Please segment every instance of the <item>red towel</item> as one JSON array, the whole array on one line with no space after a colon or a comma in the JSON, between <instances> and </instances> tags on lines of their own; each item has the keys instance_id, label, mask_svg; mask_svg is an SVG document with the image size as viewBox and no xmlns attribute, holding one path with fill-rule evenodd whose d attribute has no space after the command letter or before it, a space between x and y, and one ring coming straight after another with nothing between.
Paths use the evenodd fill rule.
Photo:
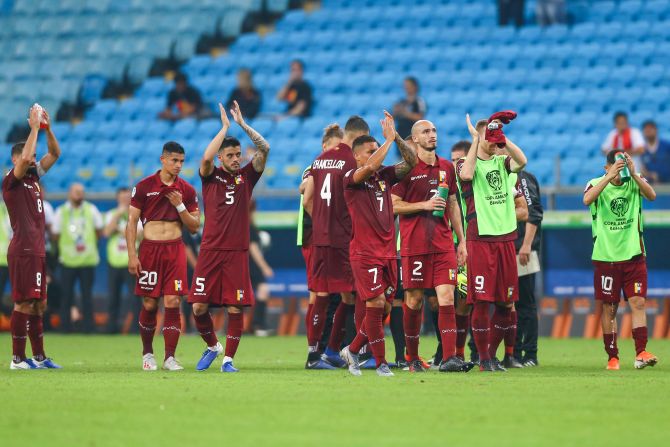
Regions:
<instances>
[{"instance_id":1,"label":"red towel","mask_svg":"<svg viewBox=\"0 0 670 447\"><path fill-rule=\"evenodd\" d=\"M512 111L503 111L501 112L497 112L490 116L485 134L485 139L490 142L496 143L498 147L503 148L506 144L506 139L502 129L503 129L503 125L499 123L494 123L493 120L500 120L503 124L507 124L517 116L516 112Z\"/></svg>"}]
</instances>

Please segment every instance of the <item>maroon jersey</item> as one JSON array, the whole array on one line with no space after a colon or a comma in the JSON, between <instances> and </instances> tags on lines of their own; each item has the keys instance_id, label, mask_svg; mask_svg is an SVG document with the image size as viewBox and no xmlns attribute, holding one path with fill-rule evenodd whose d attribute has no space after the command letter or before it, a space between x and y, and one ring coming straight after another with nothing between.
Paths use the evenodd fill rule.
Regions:
<instances>
[{"instance_id":1,"label":"maroon jersey","mask_svg":"<svg viewBox=\"0 0 670 447\"><path fill-rule=\"evenodd\" d=\"M39 175L27 173L22 179L17 179L12 168L2 181L3 200L6 204L10 220L13 236L9 244L8 255L26 255L45 256L45 219L41 189L39 183Z\"/></svg>"},{"instance_id":2,"label":"maroon jersey","mask_svg":"<svg viewBox=\"0 0 670 447\"><path fill-rule=\"evenodd\" d=\"M302 224L302 246L305 247L312 245L312 234L313 230L312 219L308 213L303 211L302 222L299 222L299 225ZM311 177L311 165L304 170L302 178L303 183L308 177ZM302 200L302 194L301 197Z\"/></svg>"},{"instance_id":3,"label":"maroon jersey","mask_svg":"<svg viewBox=\"0 0 670 447\"><path fill-rule=\"evenodd\" d=\"M352 233L352 225L343 193L343 178L345 173L356 168L356 162L351 147L341 142L338 146L323 153L313 162L311 172L314 182L313 206L312 211L312 244L318 246L327 246L339 248L348 248Z\"/></svg>"},{"instance_id":4,"label":"maroon jersey","mask_svg":"<svg viewBox=\"0 0 670 447\"><path fill-rule=\"evenodd\" d=\"M250 201L253 189L261 176L253 167L251 161L235 174L231 174L220 167L215 168L209 176L205 177L201 176L205 218L201 249L218 250L248 250L249 246L250 211Z\"/></svg>"},{"instance_id":5,"label":"maroon jersey","mask_svg":"<svg viewBox=\"0 0 670 447\"><path fill-rule=\"evenodd\" d=\"M349 249L351 259L373 258L386 259L393 259L397 258L395 239L395 229L393 208L391 198L391 187L399 181L395 173L395 166L381 167L375 174L362 183L358 184L353 183L354 168L347 172L344 178L344 183L346 203L352 220L352 237Z\"/></svg>"},{"instance_id":6,"label":"maroon jersey","mask_svg":"<svg viewBox=\"0 0 670 447\"><path fill-rule=\"evenodd\" d=\"M424 211L413 214L399 216L401 243L401 256L410 256L455 251L453 238L447 209L441 219L433 216L431 211ZM449 190L448 195L452 197L457 191L454 166L451 161L436 156L436 161L434 165L428 165L418 158L418 163L406 177L392 188L392 194L400 197L403 201L412 203L427 201L438 194L438 184L446 183Z\"/></svg>"},{"instance_id":7,"label":"maroon jersey","mask_svg":"<svg viewBox=\"0 0 670 447\"><path fill-rule=\"evenodd\" d=\"M194 188L180 177L176 177L172 185L167 185L163 183L160 177L160 170L153 175L149 176L140 181L132 191L131 206L141 210L140 219L143 225L152 221L180 221L179 213L166 196L170 192L175 190L181 193L183 202L189 213L198 210L198 199Z\"/></svg>"},{"instance_id":8,"label":"maroon jersey","mask_svg":"<svg viewBox=\"0 0 670 447\"><path fill-rule=\"evenodd\" d=\"M474 194L472 181L463 181L461 178L461 193L466 205L465 216L465 223L467 227L466 234L466 240L476 240L490 242L494 242L515 241L517 236L516 230L504 235L494 236L479 236L476 213ZM511 172L511 157L507 156L505 162L505 167L507 172ZM456 164L457 176L462 168L465 159L459 159ZM517 181L515 188L515 199L520 194Z\"/></svg>"}]
</instances>

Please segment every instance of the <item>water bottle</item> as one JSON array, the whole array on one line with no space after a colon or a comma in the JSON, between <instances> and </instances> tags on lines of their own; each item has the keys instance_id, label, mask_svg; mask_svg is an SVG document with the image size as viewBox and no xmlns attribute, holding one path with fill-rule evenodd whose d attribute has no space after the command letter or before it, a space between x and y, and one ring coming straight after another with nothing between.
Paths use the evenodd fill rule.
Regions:
<instances>
[{"instance_id":1,"label":"water bottle","mask_svg":"<svg viewBox=\"0 0 670 447\"><path fill-rule=\"evenodd\" d=\"M622 160L625 162L624 167L620 173L620 178L622 182L628 182L631 178L631 174L628 167L626 158L622 153L618 153L615 157L615 161Z\"/></svg>"},{"instance_id":2,"label":"water bottle","mask_svg":"<svg viewBox=\"0 0 670 447\"><path fill-rule=\"evenodd\" d=\"M443 198L446 202L448 194L449 190L448 185L445 183L441 183L438 187L438 191L437 196ZM432 212L432 215L436 217L442 218L444 215L446 207L442 209L437 209Z\"/></svg>"}]
</instances>

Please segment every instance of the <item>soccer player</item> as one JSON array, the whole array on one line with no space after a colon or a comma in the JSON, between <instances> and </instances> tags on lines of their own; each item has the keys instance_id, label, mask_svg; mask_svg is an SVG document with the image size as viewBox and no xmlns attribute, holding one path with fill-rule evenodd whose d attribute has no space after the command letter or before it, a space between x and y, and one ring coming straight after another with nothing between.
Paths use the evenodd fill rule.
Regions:
<instances>
[{"instance_id":1,"label":"soccer player","mask_svg":"<svg viewBox=\"0 0 670 447\"><path fill-rule=\"evenodd\" d=\"M11 156L13 167L4 178L2 184L3 199L7 207L13 236L9 244L7 256L10 281L12 288L13 311L11 317L11 326L13 357L10 366L10 370L23 370L43 368L61 368L46 356L43 344L43 315L46 308L47 286L45 242L45 228L44 199L39 180L54 164L59 158L61 151L55 136L51 129L49 116L45 110L40 107L33 106L29 113L30 134L25 142L16 144L12 147ZM46 130L48 152L36 163L36 149L38 134L41 127ZM31 343L33 358L27 358L25 350L28 337Z\"/></svg>"},{"instance_id":2,"label":"soccer player","mask_svg":"<svg viewBox=\"0 0 670 447\"><path fill-rule=\"evenodd\" d=\"M316 298L310 264L312 248L312 200L304 200L305 191L308 184L310 184L313 191L313 182L311 179L311 164L303 170L302 181L299 187L300 199L298 221L297 244L301 249L306 267L307 284L309 292L308 308L305 317L305 327L307 331L310 325L312 309ZM335 147L340 144L344 136L344 131L336 122L326 127L322 136L322 152ZM343 317L342 312L335 317L338 318L346 318L346 313ZM346 306L345 311L349 309L352 306ZM341 329L344 330L344 324Z\"/></svg>"},{"instance_id":3,"label":"soccer player","mask_svg":"<svg viewBox=\"0 0 670 447\"><path fill-rule=\"evenodd\" d=\"M514 244L516 237L516 220L512 190L514 186L509 174L522 170L527 161L521 149L503 135L500 117L509 123L508 115L493 114L489 121L481 120L473 127L468 114L466 120L472 139L472 145L465 159L458 161L457 168L462 194L466 207L464 211L467 228L466 235L468 253L477 255L469 256L467 263L469 302L473 304L472 325L473 336L479 353L481 371L505 371L495 356L498 347L504 336L504 328L511 325L511 312L513 303L518 298L516 256ZM510 156L495 155L498 145L507 147ZM489 317L490 304L495 304L493 319Z\"/></svg>"},{"instance_id":4,"label":"soccer player","mask_svg":"<svg viewBox=\"0 0 670 447\"><path fill-rule=\"evenodd\" d=\"M622 289L625 298L630 305L632 316L632 333L635 344L636 355L634 367L638 369L657 364L657 357L646 351L647 337L646 311L647 273L645 248L643 239L642 198L652 201L657 197L655 191L636 171L633 159L623 151L614 149L608 153L604 176L590 180L586 187L583 201L590 209L592 216L592 229L594 244L592 255L594 274L595 299L601 301L603 310L601 319L604 346L609 358L607 366L608 371L620 369L617 342L617 326L616 317ZM624 177L623 169L627 167L630 177ZM625 159L617 159L621 153Z\"/></svg>"},{"instance_id":5,"label":"soccer player","mask_svg":"<svg viewBox=\"0 0 670 447\"><path fill-rule=\"evenodd\" d=\"M225 353L221 368L222 372L231 373L239 371L232 363L242 336L243 322L243 308L254 305L254 296L249 273L250 203L253 189L264 171L270 147L264 138L245 122L238 104L234 101L230 112L235 122L243 129L253 142L257 149L251 161L244 166L240 167L241 143L235 138L226 136L230 123L223 106L219 104L222 128L206 148L201 162L199 171L202 182L202 192L205 209L205 221L201 247L188 302L193 304L193 312L196 326L207 347L196 366L196 370L205 370L224 351L216 336L209 307L227 307L228 318ZM214 162L216 156L222 165L217 168Z\"/></svg>"},{"instance_id":6,"label":"soccer player","mask_svg":"<svg viewBox=\"0 0 670 447\"><path fill-rule=\"evenodd\" d=\"M132 191L126 233L129 272L137 277L134 295L142 297L142 306L139 317L139 326L143 349L143 369L147 371L157 370L157 365L153 351L153 342L157 321L158 301L162 295L165 308L163 330L165 349L163 369L175 371L184 369L174 357L181 331L180 306L180 297L188 294L186 253L182 237L182 225L192 233L197 232L200 222L197 196L194 188L179 176L185 157L184 148L173 140L164 144L161 156L161 169L154 174L141 180ZM137 230L140 219L143 226L143 238L139 248L139 256L136 248Z\"/></svg>"},{"instance_id":7,"label":"soccer player","mask_svg":"<svg viewBox=\"0 0 670 447\"><path fill-rule=\"evenodd\" d=\"M308 357L305 365L305 369L332 369L343 365L338 356L339 348L344 336L343 329L345 318L337 318L338 313L347 315L356 304L353 294L354 281L349 260L349 243L351 239L351 219L344 199L343 178L345 173L357 166L351 146L356 138L369 134L369 126L360 116L351 116L345 125L343 139L338 145L322 153L312 164L311 174L305 183L303 203L311 209L312 223L312 243L310 269L316 296L312 309L308 329ZM340 293L342 298L334 323L329 342L322 360L318 344L322 336L329 300L330 293Z\"/></svg>"},{"instance_id":8,"label":"soccer player","mask_svg":"<svg viewBox=\"0 0 670 447\"><path fill-rule=\"evenodd\" d=\"M358 354L363 346L368 343L375 361L377 374L381 376L393 376L386 361L383 322L385 314L390 312L397 281L397 259L394 216L391 193L392 186L404 178L418 162L416 152L396 133L393 117L385 111L385 119L381 121L385 141L381 148L372 136L360 136L352 143L357 167L348 171L344 179L345 196L352 222L352 237L349 252L358 298L365 301L365 317L352 343L341 350L340 354L353 375L361 375ZM383 162L391 145L395 141L404 160L394 166L382 167Z\"/></svg>"},{"instance_id":9,"label":"soccer player","mask_svg":"<svg viewBox=\"0 0 670 447\"><path fill-rule=\"evenodd\" d=\"M464 240L460 209L456 197L457 190L454 167L451 162L436 155L437 143L437 129L431 121L422 120L415 123L412 128L412 139L417 147L418 162L409 174L392 189L393 209L400 217L401 251L405 297L403 312L404 316L405 339L410 372L425 372L418 354L419 340L421 326L424 289L435 289L439 306L438 326L442 343L442 358L440 364L440 372L468 372L473 365L465 362L456 356L456 329L454 297L458 265L464 265L467 258L466 244L458 245L458 261L452 234L452 227L460 241ZM448 186L448 199L439 197L438 186ZM434 216L433 211L443 211L443 217Z\"/></svg>"}]
</instances>

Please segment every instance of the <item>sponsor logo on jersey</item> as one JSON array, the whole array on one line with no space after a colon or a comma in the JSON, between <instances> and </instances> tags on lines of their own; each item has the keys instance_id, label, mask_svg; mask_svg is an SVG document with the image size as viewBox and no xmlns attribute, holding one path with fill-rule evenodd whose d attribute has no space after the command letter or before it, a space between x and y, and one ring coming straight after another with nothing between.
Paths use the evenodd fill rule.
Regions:
<instances>
[{"instance_id":1,"label":"sponsor logo on jersey","mask_svg":"<svg viewBox=\"0 0 670 447\"><path fill-rule=\"evenodd\" d=\"M161 193L159 192L151 192L146 194L147 197L152 196L157 196Z\"/></svg>"},{"instance_id":2,"label":"sponsor logo on jersey","mask_svg":"<svg viewBox=\"0 0 670 447\"><path fill-rule=\"evenodd\" d=\"M236 292L236 295L237 301L242 301L244 298L244 290L240 289L239 288Z\"/></svg>"},{"instance_id":3,"label":"sponsor logo on jersey","mask_svg":"<svg viewBox=\"0 0 670 447\"><path fill-rule=\"evenodd\" d=\"M446 171L440 170L439 173L439 182L442 183L446 182Z\"/></svg>"},{"instance_id":4,"label":"sponsor logo on jersey","mask_svg":"<svg viewBox=\"0 0 670 447\"><path fill-rule=\"evenodd\" d=\"M221 182L226 182L223 178L217 175L218 176L215 176L216 179Z\"/></svg>"},{"instance_id":5,"label":"sponsor logo on jersey","mask_svg":"<svg viewBox=\"0 0 670 447\"><path fill-rule=\"evenodd\" d=\"M610 208L613 213L619 217L623 217L627 212L629 208L629 200L623 197L619 197L612 200L610 204Z\"/></svg>"},{"instance_id":6,"label":"sponsor logo on jersey","mask_svg":"<svg viewBox=\"0 0 670 447\"><path fill-rule=\"evenodd\" d=\"M420 179L427 178L427 175L425 174L420 174L422 175L413 176L409 179L412 181L418 180Z\"/></svg>"},{"instance_id":7,"label":"sponsor logo on jersey","mask_svg":"<svg viewBox=\"0 0 670 447\"><path fill-rule=\"evenodd\" d=\"M638 282L637 282L635 283L634 284L634 292L637 293L642 293L642 283Z\"/></svg>"},{"instance_id":8,"label":"sponsor logo on jersey","mask_svg":"<svg viewBox=\"0 0 670 447\"><path fill-rule=\"evenodd\" d=\"M182 289L182 281L180 280L176 280L174 281L175 285L175 291L181 291Z\"/></svg>"},{"instance_id":9,"label":"sponsor logo on jersey","mask_svg":"<svg viewBox=\"0 0 670 447\"><path fill-rule=\"evenodd\" d=\"M502 187L502 179L499 171L495 170L497 171L492 171L488 173L487 172L486 179L490 187L496 190L500 190Z\"/></svg>"}]
</instances>

